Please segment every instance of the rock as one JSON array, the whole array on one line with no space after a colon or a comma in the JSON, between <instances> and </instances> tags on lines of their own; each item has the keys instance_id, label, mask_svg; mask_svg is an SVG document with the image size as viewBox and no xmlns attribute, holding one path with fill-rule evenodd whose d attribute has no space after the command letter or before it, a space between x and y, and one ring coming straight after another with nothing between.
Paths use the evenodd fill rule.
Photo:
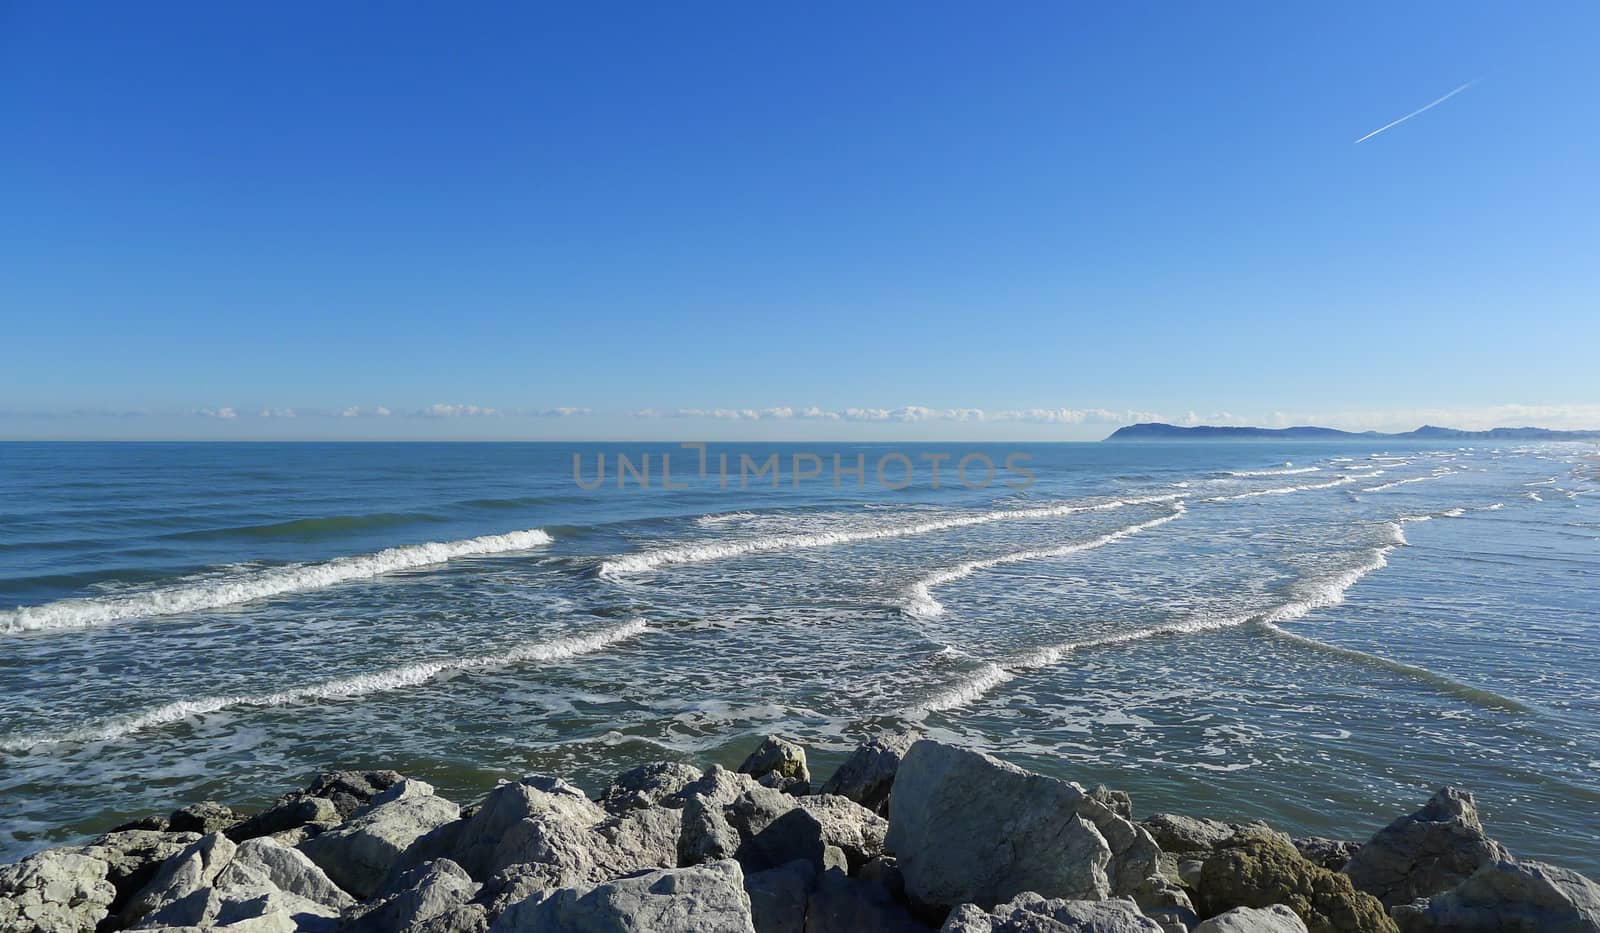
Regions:
<instances>
[{"instance_id":1,"label":"rock","mask_svg":"<svg viewBox=\"0 0 1600 933\"><path fill-rule=\"evenodd\" d=\"M133 831L167 832L169 828L168 820L162 817L154 816L146 816L117 826L110 830L109 833L117 833Z\"/></svg>"},{"instance_id":2,"label":"rock","mask_svg":"<svg viewBox=\"0 0 1600 933\"><path fill-rule=\"evenodd\" d=\"M796 859L807 859L820 870L826 867L829 843L821 820L811 812L797 805L795 798L769 788L757 786L749 789L721 809L727 824L738 834L739 844L734 855L745 871L759 871L779 866Z\"/></svg>"},{"instance_id":3,"label":"rock","mask_svg":"<svg viewBox=\"0 0 1600 933\"><path fill-rule=\"evenodd\" d=\"M228 829L226 834L236 842L284 833L312 824L333 825L342 820L334 801L325 797L319 797L293 793L267 810Z\"/></svg>"},{"instance_id":4,"label":"rock","mask_svg":"<svg viewBox=\"0 0 1600 933\"><path fill-rule=\"evenodd\" d=\"M407 848L423 835L458 818L460 810L455 804L431 794L400 797L362 811L347 823L304 841L299 848L341 888L362 900L376 895L396 861Z\"/></svg>"},{"instance_id":5,"label":"rock","mask_svg":"<svg viewBox=\"0 0 1600 933\"><path fill-rule=\"evenodd\" d=\"M598 838L594 847L597 865L605 874L604 880L643 870L678 867L678 842L682 831L684 811L654 807L630 811L624 815L603 821L591 829Z\"/></svg>"},{"instance_id":6,"label":"rock","mask_svg":"<svg viewBox=\"0 0 1600 933\"><path fill-rule=\"evenodd\" d=\"M203 835L226 830L243 821L243 817L227 807L212 801L208 801L184 807L172 813L168 821L168 830L174 832L191 832Z\"/></svg>"},{"instance_id":7,"label":"rock","mask_svg":"<svg viewBox=\"0 0 1600 933\"><path fill-rule=\"evenodd\" d=\"M1578 873L1537 862L1495 861L1482 866L1452 891L1395 908L1392 913L1403 933L1600 933L1600 885Z\"/></svg>"},{"instance_id":8,"label":"rock","mask_svg":"<svg viewBox=\"0 0 1600 933\"><path fill-rule=\"evenodd\" d=\"M628 770L612 781L601 793L600 805L610 813L620 815L630 810L646 808L658 805L682 791L689 784L701 778L703 771L690 765L676 762L655 762Z\"/></svg>"},{"instance_id":9,"label":"rock","mask_svg":"<svg viewBox=\"0 0 1600 933\"><path fill-rule=\"evenodd\" d=\"M92 932L107 916L118 892L107 878L109 867L105 861L69 850L57 849L38 852L13 865L0 866L0 929L10 933L60 933L67 931Z\"/></svg>"},{"instance_id":10,"label":"rock","mask_svg":"<svg viewBox=\"0 0 1600 933\"><path fill-rule=\"evenodd\" d=\"M696 796L690 798L682 809L682 823L677 851L679 863L685 866L733 858L742 841L740 835L728 822L721 805L709 798Z\"/></svg>"},{"instance_id":11,"label":"rock","mask_svg":"<svg viewBox=\"0 0 1600 933\"><path fill-rule=\"evenodd\" d=\"M599 885L589 889L565 888L547 896L538 895L511 906L490 928L497 933L521 931L583 931L589 933L642 933L646 931L696 931L700 933L753 933L750 902L743 888L743 875L736 861L724 860L693 867L656 871Z\"/></svg>"},{"instance_id":12,"label":"rock","mask_svg":"<svg viewBox=\"0 0 1600 933\"><path fill-rule=\"evenodd\" d=\"M817 868L809 861L800 859L778 867L744 875L744 886L750 901L752 920L756 933L804 933L808 899L819 875Z\"/></svg>"},{"instance_id":13,"label":"rock","mask_svg":"<svg viewBox=\"0 0 1600 933\"><path fill-rule=\"evenodd\" d=\"M1359 889L1377 896L1388 908L1450 890L1488 862L1511 859L1508 852L1484 833L1471 795L1448 787L1437 792L1423 808L1388 825L1357 851L1342 870Z\"/></svg>"},{"instance_id":14,"label":"rock","mask_svg":"<svg viewBox=\"0 0 1600 933\"><path fill-rule=\"evenodd\" d=\"M196 892L214 886L218 876L232 859L238 847L218 831L203 837L185 848L162 864L145 887L131 899L123 914L124 919L130 924Z\"/></svg>"},{"instance_id":15,"label":"rock","mask_svg":"<svg viewBox=\"0 0 1600 933\"><path fill-rule=\"evenodd\" d=\"M1176 856L1197 855L1202 858L1233 836L1239 826L1214 820L1190 817L1176 814L1158 813L1140 824L1152 837L1162 851Z\"/></svg>"},{"instance_id":16,"label":"rock","mask_svg":"<svg viewBox=\"0 0 1600 933\"><path fill-rule=\"evenodd\" d=\"M1132 805L1131 796L1124 791L1110 789L1105 784L1100 784L1091 789L1088 793L1089 797L1105 806L1118 816L1127 820L1132 820Z\"/></svg>"},{"instance_id":17,"label":"rock","mask_svg":"<svg viewBox=\"0 0 1600 933\"><path fill-rule=\"evenodd\" d=\"M821 794L843 796L884 816L888 815L888 799L901 759L919 737L916 733L900 732L879 735L860 745L819 790Z\"/></svg>"},{"instance_id":18,"label":"rock","mask_svg":"<svg viewBox=\"0 0 1600 933\"><path fill-rule=\"evenodd\" d=\"M1303 857L1312 862L1333 871L1341 871L1361 848L1361 844L1353 841L1328 839L1323 837L1312 836L1308 837L1294 837L1291 841Z\"/></svg>"},{"instance_id":19,"label":"rock","mask_svg":"<svg viewBox=\"0 0 1600 933\"><path fill-rule=\"evenodd\" d=\"M587 798L579 789L558 778L531 776L518 781L500 785L490 793L477 813L461 828L453 859L476 879L485 880L507 866L535 860L526 856L536 824L557 822L579 830L586 830L606 818L606 812Z\"/></svg>"},{"instance_id":20,"label":"rock","mask_svg":"<svg viewBox=\"0 0 1600 933\"><path fill-rule=\"evenodd\" d=\"M398 772L385 770L372 771L340 771L324 773L316 778L304 791L306 796L326 798L333 802L341 820L348 820L353 813L379 793L404 779Z\"/></svg>"},{"instance_id":21,"label":"rock","mask_svg":"<svg viewBox=\"0 0 1600 933\"><path fill-rule=\"evenodd\" d=\"M1303 920L1311 933L1394 933L1395 928L1378 899L1355 889L1348 876L1329 871L1304 859L1285 837L1259 827L1245 827L1216 849L1203 863L1198 886L1198 903L1202 917L1215 915L1242 906L1263 908L1278 904L1288 905Z\"/></svg>"},{"instance_id":22,"label":"rock","mask_svg":"<svg viewBox=\"0 0 1600 933\"><path fill-rule=\"evenodd\" d=\"M823 830L822 837L826 844L839 847L846 856L852 872L857 870L868 861L883 854L888 822L872 811L844 797L835 794L801 797L797 803L820 822Z\"/></svg>"},{"instance_id":23,"label":"rock","mask_svg":"<svg viewBox=\"0 0 1600 933\"><path fill-rule=\"evenodd\" d=\"M333 882L319 866L299 850L284 846L269 838L250 839L239 845L229 870L238 865L255 866L277 889L341 911L352 907L355 903L353 898Z\"/></svg>"},{"instance_id":24,"label":"rock","mask_svg":"<svg viewBox=\"0 0 1600 933\"><path fill-rule=\"evenodd\" d=\"M1162 927L1153 920L1142 915L1136 905L1129 901L1119 899L1095 901L1044 898L1034 892L1025 892L987 913L974 904L961 904L950 914L942 928L942 933L1163 933Z\"/></svg>"},{"instance_id":25,"label":"rock","mask_svg":"<svg viewBox=\"0 0 1600 933\"><path fill-rule=\"evenodd\" d=\"M1193 933L1307 933L1307 927L1295 912L1286 906L1280 904L1264 908L1239 907L1209 919L1195 927Z\"/></svg>"},{"instance_id":26,"label":"rock","mask_svg":"<svg viewBox=\"0 0 1600 933\"><path fill-rule=\"evenodd\" d=\"M810 776L804 748L775 735L767 735L753 753L746 758L736 771L759 778L772 773L788 781L809 783Z\"/></svg>"},{"instance_id":27,"label":"rock","mask_svg":"<svg viewBox=\"0 0 1600 933\"><path fill-rule=\"evenodd\" d=\"M374 902L362 906L348 915L340 933L386 933L390 931L410 930L462 906L478 893L480 887L464 869L447 858L426 863L400 878L396 887Z\"/></svg>"},{"instance_id":28,"label":"rock","mask_svg":"<svg viewBox=\"0 0 1600 933\"><path fill-rule=\"evenodd\" d=\"M804 914L804 933L851 933L868 930L880 933L922 933L925 929L901 906L893 901L880 886L850 878L839 869L830 869L823 874L816 888L808 898Z\"/></svg>"},{"instance_id":29,"label":"rock","mask_svg":"<svg viewBox=\"0 0 1600 933\"><path fill-rule=\"evenodd\" d=\"M719 805L726 805L750 789L761 786L750 776L731 772L719 765L711 765L700 778L684 786L681 791L663 800L663 805L670 807L685 807L690 800L697 797Z\"/></svg>"},{"instance_id":30,"label":"rock","mask_svg":"<svg viewBox=\"0 0 1600 933\"><path fill-rule=\"evenodd\" d=\"M117 896L110 908L111 915L120 914L127 901L148 883L164 861L200 839L200 835L188 832L174 833L150 830L123 829L101 836L89 845L71 850L80 854L107 862L107 880L116 888ZM153 822L166 826L165 819Z\"/></svg>"},{"instance_id":31,"label":"rock","mask_svg":"<svg viewBox=\"0 0 1600 933\"><path fill-rule=\"evenodd\" d=\"M897 856L910 899L923 905L949 907L970 901L986 908L1029 890L1051 898L1098 900L1114 894L1131 894L1159 874L1160 851L1148 833L1090 798L1076 785L1026 771L980 753L926 740L915 742L900 764L891 801L886 848Z\"/></svg>"}]
</instances>

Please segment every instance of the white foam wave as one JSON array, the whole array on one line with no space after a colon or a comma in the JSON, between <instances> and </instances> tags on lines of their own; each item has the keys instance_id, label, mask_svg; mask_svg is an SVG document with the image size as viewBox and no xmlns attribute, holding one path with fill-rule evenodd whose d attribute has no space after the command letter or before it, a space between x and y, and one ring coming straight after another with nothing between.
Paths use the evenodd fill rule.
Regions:
<instances>
[{"instance_id":1,"label":"white foam wave","mask_svg":"<svg viewBox=\"0 0 1600 933\"><path fill-rule=\"evenodd\" d=\"M1428 481L1452 475L1457 471L1444 471L1422 476L1397 480L1375 486L1363 488L1362 492L1378 492L1404 485Z\"/></svg>"},{"instance_id":2,"label":"white foam wave","mask_svg":"<svg viewBox=\"0 0 1600 933\"><path fill-rule=\"evenodd\" d=\"M1502 509L1505 507L1505 503L1501 502L1482 507L1481 510L1486 511L1494 511Z\"/></svg>"},{"instance_id":3,"label":"white foam wave","mask_svg":"<svg viewBox=\"0 0 1600 933\"><path fill-rule=\"evenodd\" d=\"M1283 495L1343 486L1361 479L1371 478L1374 474L1347 474L1329 482L1276 487L1223 496L1216 496L1203 500L1209 502L1238 500L1271 495Z\"/></svg>"},{"instance_id":4,"label":"white foam wave","mask_svg":"<svg viewBox=\"0 0 1600 933\"><path fill-rule=\"evenodd\" d=\"M713 527L731 522L750 520L756 517L754 513L743 511L738 512L704 515L699 517L695 520L696 524L702 527Z\"/></svg>"},{"instance_id":5,"label":"white foam wave","mask_svg":"<svg viewBox=\"0 0 1600 933\"><path fill-rule=\"evenodd\" d=\"M1099 548L1143 531L1172 521L1182 516L1186 510L1182 501L1174 503L1171 514L1132 524L1092 539L1054 547L1026 550L965 562L927 576L911 585L901 609L910 616L921 618L932 618L942 614L945 607L931 594L933 589L990 568L1030 560L1056 558Z\"/></svg>"},{"instance_id":6,"label":"white foam wave","mask_svg":"<svg viewBox=\"0 0 1600 933\"><path fill-rule=\"evenodd\" d=\"M1534 492L1530 491L1524 495L1527 498L1534 501L1543 502L1544 500L1541 496Z\"/></svg>"},{"instance_id":7,"label":"white foam wave","mask_svg":"<svg viewBox=\"0 0 1600 933\"><path fill-rule=\"evenodd\" d=\"M449 542L435 542L395 547L368 554L342 557L319 563L302 563L173 585L122 595L71 599L0 612L0 632L13 633L23 631L89 627L121 620L178 614L224 607L294 592L310 590L466 557L519 551L550 543L552 537L540 528Z\"/></svg>"},{"instance_id":8,"label":"white foam wave","mask_svg":"<svg viewBox=\"0 0 1600 933\"><path fill-rule=\"evenodd\" d=\"M1226 471L1228 475L1238 477L1250 477L1292 475L1320 472L1322 468L1313 466L1309 467L1293 468L1290 464L1282 469L1270 469L1246 471Z\"/></svg>"},{"instance_id":9,"label":"white foam wave","mask_svg":"<svg viewBox=\"0 0 1600 933\"><path fill-rule=\"evenodd\" d=\"M1314 611L1342 604L1348 590L1367 575L1387 565L1387 557L1395 548L1404 544L1403 532L1398 524L1388 523L1391 527L1390 542L1365 551L1359 563L1331 574L1302 582L1291 590L1290 599L1266 610L1222 616L1197 616L1158 626L1133 630L1093 639L1065 642L1042 648L1005 664L990 662L954 686L905 711L907 718L917 718L931 712L946 711L966 706L980 699L996 687L1015 678L1019 673L1050 667L1077 652L1165 636L1191 634L1236 627L1251 623L1280 624L1298 619Z\"/></svg>"},{"instance_id":10,"label":"white foam wave","mask_svg":"<svg viewBox=\"0 0 1600 933\"><path fill-rule=\"evenodd\" d=\"M1090 504L1070 504L1024 509L1008 509L958 515L909 524L812 533L768 536L681 546L625 555L603 562L599 569L600 576L612 578L654 570L664 566L708 561L778 551L829 546L857 542L919 535L997 522L1056 517L1082 512L1110 510L1134 505L1173 501L1181 498L1176 494L1111 500Z\"/></svg>"},{"instance_id":11,"label":"white foam wave","mask_svg":"<svg viewBox=\"0 0 1600 933\"><path fill-rule=\"evenodd\" d=\"M107 720L54 736L25 736L0 740L0 751L19 752L43 745L106 741L197 716L235 708L268 708L290 706L320 700L353 698L422 685L446 673L527 663L555 661L592 653L650 630L645 620L635 619L619 626L585 635L528 644L497 654L471 656L411 664L264 694L208 697L178 701L124 717Z\"/></svg>"}]
</instances>

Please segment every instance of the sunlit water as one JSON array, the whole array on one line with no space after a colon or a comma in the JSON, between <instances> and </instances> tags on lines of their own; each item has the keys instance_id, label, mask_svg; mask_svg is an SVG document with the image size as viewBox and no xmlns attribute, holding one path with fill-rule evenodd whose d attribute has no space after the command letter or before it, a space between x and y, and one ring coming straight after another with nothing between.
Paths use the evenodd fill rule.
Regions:
<instances>
[{"instance_id":1,"label":"sunlit water","mask_svg":"<svg viewBox=\"0 0 1600 933\"><path fill-rule=\"evenodd\" d=\"M595 789L620 768L657 757L735 763L765 731L802 739L824 775L860 737L881 726L910 724L1048 773L1128 789L1140 814L1165 809L1226 818L1264 818L1285 830L1363 837L1447 782L1477 793L1491 831L1517 854L1600 872L1600 464L1593 445L1243 444L900 446L920 466L916 484L900 491L878 485L872 465L892 448L862 445L728 448L734 454L818 452L824 476L779 488L691 476L696 454L669 445L622 448L657 458L652 490L615 488L581 489L572 477L574 451L591 481L601 445L0 445L0 860L202 798L258 805L329 767L395 767L469 800L503 777L554 771ZM1031 487L966 489L950 475L957 457L1028 453ZM867 456L866 488L831 482L833 453ZM953 452L936 491L921 453ZM668 450L682 490L660 490L659 456Z\"/></svg>"}]
</instances>

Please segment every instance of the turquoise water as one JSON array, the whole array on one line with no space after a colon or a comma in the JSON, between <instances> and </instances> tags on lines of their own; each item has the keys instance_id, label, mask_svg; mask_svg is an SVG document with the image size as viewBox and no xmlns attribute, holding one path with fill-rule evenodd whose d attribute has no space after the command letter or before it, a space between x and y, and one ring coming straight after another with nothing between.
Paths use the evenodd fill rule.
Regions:
<instances>
[{"instance_id":1,"label":"turquoise water","mask_svg":"<svg viewBox=\"0 0 1600 933\"><path fill-rule=\"evenodd\" d=\"M0 456L0 860L103 830L127 818L207 797L243 804L264 802L323 768L383 765L416 774L467 800L506 777L545 770L593 787L625 765L661 756L735 763L764 731L803 739L823 772L871 728L906 723L1063 777L1129 789L1138 808L1268 820L1286 830L1364 836L1448 781L1478 794L1489 828L1517 854L1600 872L1600 464L1594 445L1190 444L712 446L706 479L677 445L447 444L2 444ZM781 488L718 481L717 454L781 455ZM616 453L653 458L652 489L616 488ZM969 489L952 477L957 459L972 452L1000 465L992 485ZM873 465L898 451L916 466L909 488L880 486ZM831 482L833 454L869 465L863 488ZM823 475L794 487L786 467L794 453L817 453ZM590 491L573 480L575 452L590 482L599 455L609 458L608 483ZM1026 489L1002 464L1014 452L1034 477ZM660 457L670 451L678 489L660 489ZM937 490L924 454L951 453ZM904 465L889 460L885 479L897 485Z\"/></svg>"}]
</instances>

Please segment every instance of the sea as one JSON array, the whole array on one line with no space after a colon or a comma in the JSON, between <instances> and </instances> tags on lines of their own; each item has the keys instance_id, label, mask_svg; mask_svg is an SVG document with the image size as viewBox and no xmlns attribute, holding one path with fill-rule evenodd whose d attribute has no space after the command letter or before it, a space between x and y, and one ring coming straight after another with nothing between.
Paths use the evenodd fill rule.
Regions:
<instances>
[{"instance_id":1,"label":"sea","mask_svg":"<svg viewBox=\"0 0 1600 933\"><path fill-rule=\"evenodd\" d=\"M204 799L260 807L329 768L395 768L467 803L503 780L536 773L561 775L594 792L621 769L660 758L734 766L769 732L804 743L819 781L866 735L907 726L1064 779L1128 790L1139 816L1166 810L1230 820L1262 819L1287 832L1362 839L1448 784L1476 794L1488 831L1517 854L1600 876L1600 449L1593 444L1367 442L823 444L0 443L0 862Z\"/></svg>"}]
</instances>

